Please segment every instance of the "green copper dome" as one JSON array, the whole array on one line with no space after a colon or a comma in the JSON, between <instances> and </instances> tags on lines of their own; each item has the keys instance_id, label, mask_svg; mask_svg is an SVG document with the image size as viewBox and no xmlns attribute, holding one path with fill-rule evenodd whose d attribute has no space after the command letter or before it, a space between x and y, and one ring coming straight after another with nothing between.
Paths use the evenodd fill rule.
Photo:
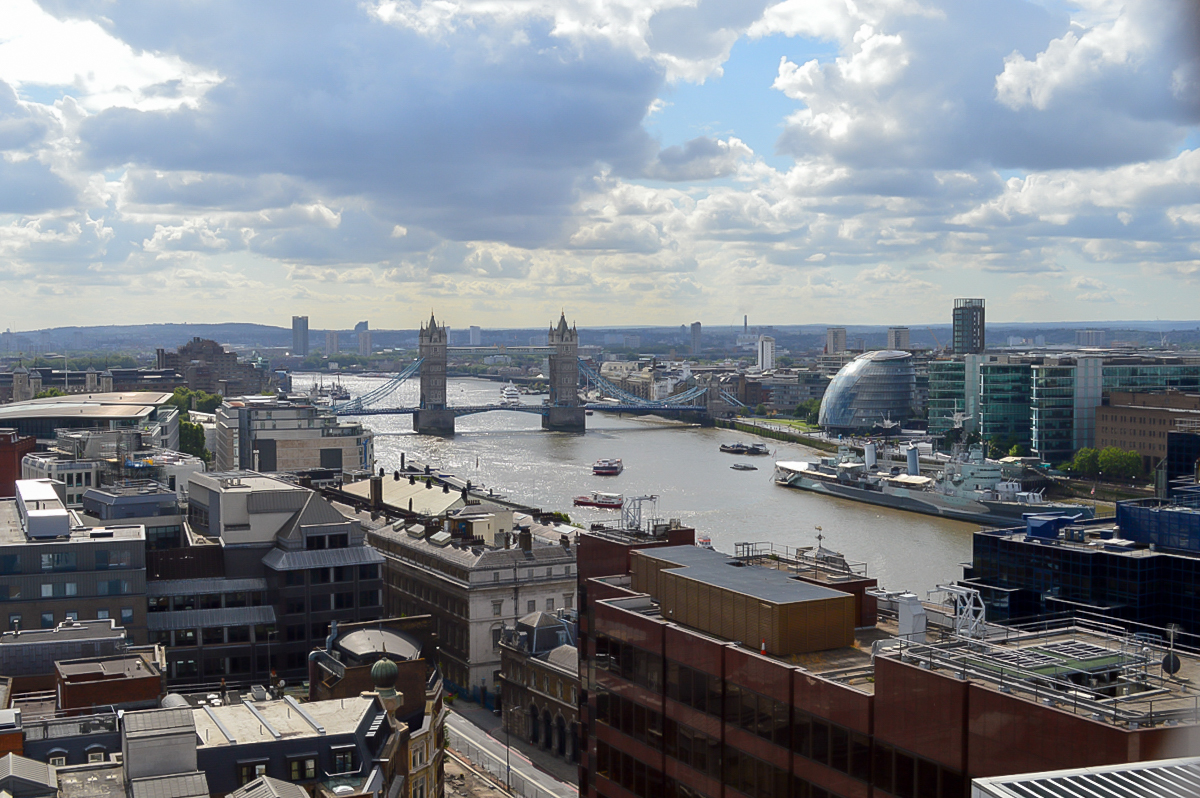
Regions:
<instances>
[{"instance_id":1,"label":"green copper dome","mask_svg":"<svg viewBox=\"0 0 1200 798\"><path fill-rule=\"evenodd\" d=\"M370 673L373 684L377 688L394 688L398 673L398 667L393 661L385 657L382 657L372 665Z\"/></svg>"}]
</instances>

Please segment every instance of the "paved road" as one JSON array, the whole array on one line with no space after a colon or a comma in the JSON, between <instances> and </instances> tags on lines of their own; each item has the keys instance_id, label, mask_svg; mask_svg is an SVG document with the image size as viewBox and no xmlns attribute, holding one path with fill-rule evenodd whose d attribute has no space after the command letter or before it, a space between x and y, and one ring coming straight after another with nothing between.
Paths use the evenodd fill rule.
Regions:
<instances>
[{"instance_id":1,"label":"paved road","mask_svg":"<svg viewBox=\"0 0 1200 798\"><path fill-rule=\"evenodd\" d=\"M506 747L483 730L452 710L447 715L446 722L453 746L456 737L463 737L473 746L490 755L491 762L475 762L476 765L491 772L503 782L505 777ZM563 782L538 768L514 747L509 750L507 764L514 774L535 785L541 794L561 798L577 798L578 790L574 785Z\"/></svg>"}]
</instances>

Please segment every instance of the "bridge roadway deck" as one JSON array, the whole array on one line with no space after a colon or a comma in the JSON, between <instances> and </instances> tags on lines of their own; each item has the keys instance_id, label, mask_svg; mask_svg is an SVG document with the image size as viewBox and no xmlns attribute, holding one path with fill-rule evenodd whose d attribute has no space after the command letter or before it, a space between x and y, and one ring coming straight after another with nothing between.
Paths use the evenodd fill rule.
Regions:
<instances>
[{"instance_id":1,"label":"bridge roadway deck","mask_svg":"<svg viewBox=\"0 0 1200 798\"><path fill-rule=\"evenodd\" d=\"M690 412L707 412L705 405L663 405L649 404L643 405L600 403L589 403L581 406L587 410L613 412L652 412L667 413ZM543 405L482 405L480 406L450 406L446 407L458 417L493 411L511 411L545 415L548 407ZM410 415L420 411L420 407L377 408L368 407L357 409L350 408L334 409L337 416L397 415Z\"/></svg>"}]
</instances>

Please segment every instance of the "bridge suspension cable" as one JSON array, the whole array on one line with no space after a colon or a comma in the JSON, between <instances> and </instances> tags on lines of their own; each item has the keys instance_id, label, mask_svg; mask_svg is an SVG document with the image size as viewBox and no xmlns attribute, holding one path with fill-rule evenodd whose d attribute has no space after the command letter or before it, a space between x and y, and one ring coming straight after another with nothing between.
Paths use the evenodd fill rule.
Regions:
<instances>
[{"instance_id":1,"label":"bridge suspension cable","mask_svg":"<svg viewBox=\"0 0 1200 798\"><path fill-rule=\"evenodd\" d=\"M606 396L619 399L630 405L667 407L687 404L706 393L707 387L697 386L662 400L649 400L635 395L620 388L603 376L586 361L580 359L579 364L580 370L587 376L589 380L595 383Z\"/></svg>"},{"instance_id":2,"label":"bridge suspension cable","mask_svg":"<svg viewBox=\"0 0 1200 798\"><path fill-rule=\"evenodd\" d=\"M406 367L394 377L368 393L344 403L332 405L331 409L338 415L352 415L355 410L361 410L381 401L396 391L409 379L417 374L424 358L419 358Z\"/></svg>"}]
</instances>

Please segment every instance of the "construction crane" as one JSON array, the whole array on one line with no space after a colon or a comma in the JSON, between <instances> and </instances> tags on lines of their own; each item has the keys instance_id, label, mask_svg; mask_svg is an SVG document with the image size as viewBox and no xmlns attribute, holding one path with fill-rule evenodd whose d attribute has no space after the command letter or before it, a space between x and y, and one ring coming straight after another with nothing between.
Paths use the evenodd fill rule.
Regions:
<instances>
[{"instance_id":1,"label":"construction crane","mask_svg":"<svg viewBox=\"0 0 1200 798\"><path fill-rule=\"evenodd\" d=\"M926 327L927 331L932 335L934 342L935 340L936 351L942 351L942 346L936 335L931 327Z\"/></svg>"}]
</instances>

